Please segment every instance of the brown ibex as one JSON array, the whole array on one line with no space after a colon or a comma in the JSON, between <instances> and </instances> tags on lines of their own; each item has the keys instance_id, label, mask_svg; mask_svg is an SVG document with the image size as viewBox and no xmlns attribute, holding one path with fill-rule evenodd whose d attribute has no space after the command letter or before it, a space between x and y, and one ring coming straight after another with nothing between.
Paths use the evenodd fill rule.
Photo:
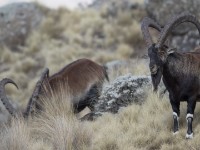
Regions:
<instances>
[{"instance_id":1,"label":"brown ibex","mask_svg":"<svg viewBox=\"0 0 200 150\"><path fill-rule=\"evenodd\" d=\"M66 88L69 93L72 97L72 104L76 113L80 112L82 110L86 107L89 107L92 111L93 107L93 100L97 99L99 97L102 87L103 82L105 79L109 80L108 77L105 67L98 64L88 59L80 59L78 60L73 62L66 66L61 70L53 75L49 77L48 73L46 74L46 78L43 78L43 86L47 86L47 90L52 90L53 94L57 94L62 88ZM40 99L37 98L37 100L30 100L27 108L26 113L25 111L26 117L30 112L32 110L30 110L34 102L34 104L37 112L38 111L43 110ZM38 95L43 95L45 91L41 90L37 93L36 97L40 96ZM4 98L7 104L7 107L11 105L7 101L5 94L3 94L3 98ZM13 107L11 107L9 111L9 112L13 113ZM48 95L52 92L47 92Z\"/></svg>"},{"instance_id":2,"label":"brown ibex","mask_svg":"<svg viewBox=\"0 0 200 150\"><path fill-rule=\"evenodd\" d=\"M169 93L169 97L171 105L173 110L174 128L174 134L178 133L179 127L179 121L178 123L180 112L179 108L180 106L180 101L187 101L187 113L186 118L188 126L186 138L193 138L192 124L194 111L195 110L196 102L200 97L200 53L195 53L190 52L186 53L173 51L175 49L170 48L164 44L168 36L175 27L184 22L190 22L194 24L197 28L200 34L200 24L196 17L189 13L184 12L169 20L168 24L165 25L156 44L154 44L151 38L150 34L148 30L148 26L152 26L152 24L158 29L161 27L158 25L153 20L151 24L146 23L145 18L142 22L142 27L141 27L143 34L145 42L146 41L148 49L148 55L150 59L149 67L150 69L153 86L156 91L162 77L162 79Z\"/></svg>"}]
</instances>

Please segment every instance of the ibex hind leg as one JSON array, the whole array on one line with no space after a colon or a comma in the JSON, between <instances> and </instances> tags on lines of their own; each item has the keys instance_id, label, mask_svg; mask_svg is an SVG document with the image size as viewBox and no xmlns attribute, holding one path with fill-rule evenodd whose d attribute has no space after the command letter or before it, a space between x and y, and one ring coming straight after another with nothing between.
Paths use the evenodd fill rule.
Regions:
<instances>
[{"instance_id":1,"label":"ibex hind leg","mask_svg":"<svg viewBox=\"0 0 200 150\"><path fill-rule=\"evenodd\" d=\"M97 102L98 101L101 94L102 88L102 84L95 84L95 86L94 84L88 93L86 99L85 99L88 103L88 105L87 105L92 112L94 110L94 106Z\"/></svg>"},{"instance_id":2,"label":"ibex hind leg","mask_svg":"<svg viewBox=\"0 0 200 150\"><path fill-rule=\"evenodd\" d=\"M78 104L74 104L74 110L77 114L78 113L84 109L86 107L87 107L92 111L94 110L94 106L100 95L100 92L101 88L96 84L94 85L93 85L83 98L80 100Z\"/></svg>"},{"instance_id":3,"label":"ibex hind leg","mask_svg":"<svg viewBox=\"0 0 200 150\"><path fill-rule=\"evenodd\" d=\"M75 104L73 105L74 113L78 113L85 109L87 105L86 103L80 102L77 104Z\"/></svg>"}]
</instances>

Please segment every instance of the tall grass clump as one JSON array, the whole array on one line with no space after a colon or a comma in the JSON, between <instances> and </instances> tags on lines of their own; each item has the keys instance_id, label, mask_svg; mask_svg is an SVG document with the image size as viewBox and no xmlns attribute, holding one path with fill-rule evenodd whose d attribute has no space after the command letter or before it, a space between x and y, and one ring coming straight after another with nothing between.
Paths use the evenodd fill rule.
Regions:
<instances>
[{"instance_id":1,"label":"tall grass clump","mask_svg":"<svg viewBox=\"0 0 200 150\"><path fill-rule=\"evenodd\" d=\"M31 130L27 123L24 119L19 117L20 118L12 119L10 125L6 126L2 128L1 127L0 139L1 137L0 144L0 149L5 150L31 150L34 143L34 140L31 135Z\"/></svg>"},{"instance_id":2,"label":"tall grass clump","mask_svg":"<svg viewBox=\"0 0 200 150\"><path fill-rule=\"evenodd\" d=\"M80 122L76 117L73 111L70 95L67 89L62 86L61 86L60 90L56 93L54 93L51 89L47 91L45 95L42 99L42 104L44 107L44 109L35 121L34 124L35 132L39 135L41 135L39 137L44 140L51 145L53 149L62 150L75 150L73 149L81 150L88 149L90 146L91 141L92 137L91 133L88 128L85 124ZM47 95L51 95L50 97Z\"/></svg>"}]
</instances>

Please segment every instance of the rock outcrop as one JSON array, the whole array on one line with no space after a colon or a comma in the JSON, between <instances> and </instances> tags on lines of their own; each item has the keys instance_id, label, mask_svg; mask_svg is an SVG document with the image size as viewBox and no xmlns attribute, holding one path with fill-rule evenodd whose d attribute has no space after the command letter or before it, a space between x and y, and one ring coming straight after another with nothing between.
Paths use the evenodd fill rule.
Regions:
<instances>
[{"instance_id":1,"label":"rock outcrop","mask_svg":"<svg viewBox=\"0 0 200 150\"><path fill-rule=\"evenodd\" d=\"M151 88L151 81L150 77L146 76L135 77L130 74L123 76L121 76L116 79L110 84L106 86L105 86L99 101L98 102L95 107L95 111L100 112L108 112L117 113L118 111L121 107L125 107L132 103L141 104L145 101L146 95L147 94L146 91L147 88Z\"/></svg>"},{"instance_id":2,"label":"rock outcrop","mask_svg":"<svg viewBox=\"0 0 200 150\"><path fill-rule=\"evenodd\" d=\"M131 104L136 104L140 105L145 102L146 99L149 91L152 87L151 81L151 77L149 76L134 76L130 74L126 74L128 75L120 76L117 78L111 83L109 85L105 85L102 92L101 96L98 100L93 103L94 107L94 111L93 111L82 118L81 120L94 120L105 112L116 113L122 108L127 106ZM159 92L162 96L165 92L165 88L162 82L159 87Z\"/></svg>"},{"instance_id":3,"label":"rock outcrop","mask_svg":"<svg viewBox=\"0 0 200 150\"><path fill-rule=\"evenodd\" d=\"M0 30L1 28L0 37L0 45L4 45L8 47L12 50L14 51L18 50L19 46L23 46L26 38L31 31L39 25L43 17L43 14L38 5L34 3L14 3L6 5L0 8Z\"/></svg>"}]
</instances>

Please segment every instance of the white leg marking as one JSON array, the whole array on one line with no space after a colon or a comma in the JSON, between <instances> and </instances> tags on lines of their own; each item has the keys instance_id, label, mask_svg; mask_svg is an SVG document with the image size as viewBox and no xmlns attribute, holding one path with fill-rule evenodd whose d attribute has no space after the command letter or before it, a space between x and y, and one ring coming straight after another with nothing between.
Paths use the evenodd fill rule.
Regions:
<instances>
[{"instance_id":1,"label":"white leg marking","mask_svg":"<svg viewBox=\"0 0 200 150\"><path fill-rule=\"evenodd\" d=\"M192 139L193 137L193 133L189 134L186 134L186 139Z\"/></svg>"},{"instance_id":2,"label":"white leg marking","mask_svg":"<svg viewBox=\"0 0 200 150\"><path fill-rule=\"evenodd\" d=\"M176 119L179 120L179 118L176 112L173 112L173 116L178 118Z\"/></svg>"},{"instance_id":3,"label":"white leg marking","mask_svg":"<svg viewBox=\"0 0 200 150\"><path fill-rule=\"evenodd\" d=\"M188 113L186 116L186 119L191 118L193 118L193 114Z\"/></svg>"},{"instance_id":4,"label":"white leg marking","mask_svg":"<svg viewBox=\"0 0 200 150\"><path fill-rule=\"evenodd\" d=\"M178 131L177 131L172 134L175 135L176 135L180 132Z\"/></svg>"}]
</instances>

